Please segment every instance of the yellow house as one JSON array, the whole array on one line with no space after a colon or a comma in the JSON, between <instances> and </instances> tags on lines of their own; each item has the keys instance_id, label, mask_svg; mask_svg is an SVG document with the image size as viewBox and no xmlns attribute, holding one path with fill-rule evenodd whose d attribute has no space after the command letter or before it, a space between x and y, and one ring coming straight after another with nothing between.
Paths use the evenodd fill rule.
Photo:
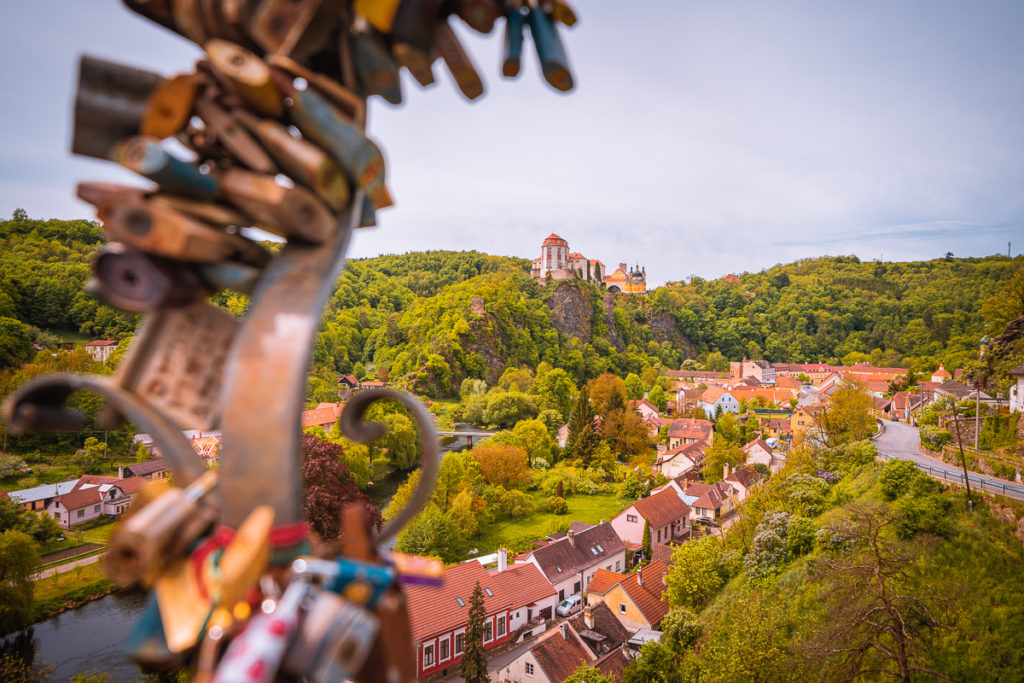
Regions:
<instances>
[{"instance_id":1,"label":"yellow house","mask_svg":"<svg viewBox=\"0 0 1024 683\"><path fill-rule=\"evenodd\" d=\"M667 573L667 566L660 561L654 561L639 571L626 575L601 569L597 570L587 587L586 601L589 606L603 602L626 628L633 630L646 629L655 630L669 610L668 604L660 599L665 589L664 577Z\"/></svg>"},{"instance_id":2,"label":"yellow house","mask_svg":"<svg viewBox=\"0 0 1024 683\"><path fill-rule=\"evenodd\" d=\"M813 417L810 412L803 408L798 408L792 414L790 420L790 427L795 440L803 436L803 434L809 430L813 424Z\"/></svg>"},{"instance_id":3,"label":"yellow house","mask_svg":"<svg viewBox=\"0 0 1024 683\"><path fill-rule=\"evenodd\" d=\"M646 275L645 270L638 267L630 268L624 263L620 263L618 268L612 273L604 277L603 280L609 292L635 293L642 294L646 292Z\"/></svg>"}]
</instances>

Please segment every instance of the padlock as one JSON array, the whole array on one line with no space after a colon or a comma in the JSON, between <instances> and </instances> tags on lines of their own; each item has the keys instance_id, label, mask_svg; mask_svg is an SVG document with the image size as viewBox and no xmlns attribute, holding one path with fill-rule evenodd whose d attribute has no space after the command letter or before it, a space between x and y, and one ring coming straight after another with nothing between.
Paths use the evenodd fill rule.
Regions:
<instances>
[{"instance_id":1,"label":"padlock","mask_svg":"<svg viewBox=\"0 0 1024 683\"><path fill-rule=\"evenodd\" d=\"M231 114L210 99L205 97L197 100L195 106L197 113L206 126L203 132L208 144L213 141L219 142L242 163L253 171L275 175L278 170L269 156L256 141Z\"/></svg>"},{"instance_id":2,"label":"padlock","mask_svg":"<svg viewBox=\"0 0 1024 683\"><path fill-rule=\"evenodd\" d=\"M353 30L349 37L354 71L359 90L366 96L377 94L392 104L401 104L402 98L398 68L387 47L372 31L366 21L359 17L353 22Z\"/></svg>"},{"instance_id":3,"label":"padlock","mask_svg":"<svg viewBox=\"0 0 1024 683\"><path fill-rule=\"evenodd\" d=\"M251 12L248 22L248 33L266 53L300 57L319 51L333 32L338 19L337 2L329 0L261 0Z\"/></svg>"},{"instance_id":4,"label":"padlock","mask_svg":"<svg viewBox=\"0 0 1024 683\"><path fill-rule=\"evenodd\" d=\"M115 581L128 585L144 579L149 580L173 558L182 556L212 525L214 517L206 501L217 482L216 472L209 470L185 488L171 488L136 512L119 526L111 537L104 559L104 567Z\"/></svg>"},{"instance_id":5,"label":"padlock","mask_svg":"<svg viewBox=\"0 0 1024 683\"><path fill-rule=\"evenodd\" d=\"M300 78L307 82L308 86L315 88L330 100L336 108L343 119L360 126L365 123L365 101L354 92L332 79L318 72L313 71L292 59L284 56L272 55L267 60L269 64L284 73L279 75L274 81L283 92L291 93L295 87L289 82L282 80L281 75L289 76L293 79Z\"/></svg>"},{"instance_id":6,"label":"padlock","mask_svg":"<svg viewBox=\"0 0 1024 683\"><path fill-rule=\"evenodd\" d=\"M75 103L74 124L72 139L72 153L110 160L115 145L122 140L139 134L141 123L145 117L150 98L164 79L158 74L83 55L80 61L79 80Z\"/></svg>"},{"instance_id":7,"label":"padlock","mask_svg":"<svg viewBox=\"0 0 1024 683\"><path fill-rule=\"evenodd\" d=\"M181 74L162 82L154 89L147 102L139 128L140 134L160 139L164 139L172 136L183 130L192 114L197 91L197 83L192 75Z\"/></svg>"},{"instance_id":8,"label":"padlock","mask_svg":"<svg viewBox=\"0 0 1024 683\"><path fill-rule=\"evenodd\" d=\"M417 585L433 587L440 587L443 583L444 565L439 559L390 551L385 551L381 553L383 561L394 567L397 583L404 585Z\"/></svg>"},{"instance_id":9,"label":"padlock","mask_svg":"<svg viewBox=\"0 0 1024 683\"><path fill-rule=\"evenodd\" d=\"M520 71L525 18L523 14L523 7L522 0L512 0L511 5L506 15L506 20L503 47L502 70L503 76L510 78L516 77Z\"/></svg>"},{"instance_id":10,"label":"padlock","mask_svg":"<svg viewBox=\"0 0 1024 683\"><path fill-rule=\"evenodd\" d=\"M351 196L347 178L341 167L320 148L306 140L294 137L282 124L269 119L261 119L243 110L237 110L235 115L260 141L289 176L314 191L332 210L337 211L346 206Z\"/></svg>"},{"instance_id":11,"label":"padlock","mask_svg":"<svg viewBox=\"0 0 1024 683\"><path fill-rule=\"evenodd\" d=\"M273 84L267 64L255 54L236 44L225 40L214 39L207 42L204 47L213 68L222 81L252 109L264 115L280 119L284 111L280 94Z\"/></svg>"},{"instance_id":12,"label":"padlock","mask_svg":"<svg viewBox=\"0 0 1024 683\"><path fill-rule=\"evenodd\" d=\"M147 313L162 309L186 305L199 299L204 293L202 282L196 273L180 263L147 256L138 250L115 242L99 252L93 263L93 269L100 296L113 306L130 312Z\"/></svg>"},{"instance_id":13,"label":"padlock","mask_svg":"<svg viewBox=\"0 0 1024 683\"><path fill-rule=\"evenodd\" d=\"M462 94L470 100L475 99L484 94L484 87L479 75L468 55L449 24L445 21L440 23L436 29L434 47L446 65Z\"/></svg>"},{"instance_id":14,"label":"padlock","mask_svg":"<svg viewBox=\"0 0 1024 683\"><path fill-rule=\"evenodd\" d=\"M557 31L550 17L540 7L532 7L529 13L529 20L532 38L541 64L544 77L551 86L560 91L567 92L573 88L573 81L565 51Z\"/></svg>"},{"instance_id":15,"label":"padlock","mask_svg":"<svg viewBox=\"0 0 1024 683\"><path fill-rule=\"evenodd\" d=\"M219 189L216 179L209 173L203 173L197 164L180 160L164 150L155 138L144 136L136 136L122 142L115 147L115 159L123 166L157 183L163 191L199 200L210 200L217 196Z\"/></svg>"},{"instance_id":16,"label":"padlock","mask_svg":"<svg viewBox=\"0 0 1024 683\"><path fill-rule=\"evenodd\" d=\"M270 535L275 515L273 507L261 504L253 510L232 537L216 564L216 576L211 578L219 584L218 605L230 610L242 601L248 591L256 585L270 558Z\"/></svg>"},{"instance_id":17,"label":"padlock","mask_svg":"<svg viewBox=\"0 0 1024 683\"><path fill-rule=\"evenodd\" d=\"M303 135L326 149L344 169L353 182L365 190L377 210L393 204L385 179L385 162L379 148L354 125L344 120L330 102L314 89L308 87L304 90L292 90L289 94L291 101L290 114L293 121ZM293 87L286 77L280 84L285 87Z\"/></svg>"},{"instance_id":18,"label":"padlock","mask_svg":"<svg viewBox=\"0 0 1024 683\"><path fill-rule=\"evenodd\" d=\"M455 0L455 12L468 26L481 33L488 34L493 30L495 22L501 14L501 6L494 0Z\"/></svg>"},{"instance_id":19,"label":"padlock","mask_svg":"<svg viewBox=\"0 0 1024 683\"><path fill-rule=\"evenodd\" d=\"M284 187L272 176L253 173L232 167L218 175L224 198L253 218L264 229L290 239L296 239L316 244L324 241L337 227L331 213L313 193L299 186Z\"/></svg>"},{"instance_id":20,"label":"padlock","mask_svg":"<svg viewBox=\"0 0 1024 683\"><path fill-rule=\"evenodd\" d=\"M300 628L285 657L284 671L311 681L341 682L354 676L363 666L373 646L379 631L379 620L369 611L330 592L316 591L304 611Z\"/></svg>"},{"instance_id":21,"label":"padlock","mask_svg":"<svg viewBox=\"0 0 1024 683\"><path fill-rule=\"evenodd\" d=\"M216 291L228 289L244 294L251 295L255 289L257 283L262 273L260 269L236 263L222 263L218 264L197 264L193 266L194 270L211 291Z\"/></svg>"},{"instance_id":22,"label":"padlock","mask_svg":"<svg viewBox=\"0 0 1024 683\"><path fill-rule=\"evenodd\" d=\"M109 239L126 243L150 254L197 263L217 263L227 261L236 261L257 267L264 267L270 259L270 253L257 244L241 236L227 233L193 219L157 202L145 200L136 202L103 202L98 207L97 214Z\"/></svg>"},{"instance_id":23,"label":"padlock","mask_svg":"<svg viewBox=\"0 0 1024 683\"><path fill-rule=\"evenodd\" d=\"M433 60L431 53L423 51L408 43L395 43L392 47L392 53L397 63L406 68L422 87L431 86L435 81L432 69Z\"/></svg>"},{"instance_id":24,"label":"padlock","mask_svg":"<svg viewBox=\"0 0 1024 683\"><path fill-rule=\"evenodd\" d=\"M574 26L577 22L577 17L572 7L564 0L541 0L541 8L556 21L557 21L568 27Z\"/></svg>"},{"instance_id":25,"label":"padlock","mask_svg":"<svg viewBox=\"0 0 1024 683\"><path fill-rule=\"evenodd\" d=\"M324 589L341 595L351 602L373 607L386 590L395 581L395 569L388 565L359 561L344 556L332 561L309 557L297 558L292 565L292 571L296 576L315 577L321 580Z\"/></svg>"},{"instance_id":26,"label":"padlock","mask_svg":"<svg viewBox=\"0 0 1024 683\"><path fill-rule=\"evenodd\" d=\"M212 225L222 228L233 227L237 228L250 226L254 224L252 219L235 209L218 203L196 201L173 195L157 194L149 197L150 200L162 206L166 206L178 212Z\"/></svg>"},{"instance_id":27,"label":"padlock","mask_svg":"<svg viewBox=\"0 0 1024 683\"><path fill-rule=\"evenodd\" d=\"M301 606L310 595L311 589L303 580L296 580L291 582L279 600L264 600L260 611L250 618L246 627L228 647L213 678L214 683L266 683L274 679L283 662L285 654L298 628Z\"/></svg>"}]
</instances>

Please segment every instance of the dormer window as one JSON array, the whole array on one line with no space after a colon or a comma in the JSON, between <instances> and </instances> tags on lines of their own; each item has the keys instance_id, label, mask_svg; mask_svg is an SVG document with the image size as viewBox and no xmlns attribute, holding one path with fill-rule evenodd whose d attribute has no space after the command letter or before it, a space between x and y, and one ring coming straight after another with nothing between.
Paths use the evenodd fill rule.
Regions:
<instances>
[{"instance_id":1,"label":"dormer window","mask_svg":"<svg viewBox=\"0 0 1024 683\"><path fill-rule=\"evenodd\" d=\"M558 573L562 573L562 571L563 571L561 567L556 565L556 569Z\"/></svg>"}]
</instances>

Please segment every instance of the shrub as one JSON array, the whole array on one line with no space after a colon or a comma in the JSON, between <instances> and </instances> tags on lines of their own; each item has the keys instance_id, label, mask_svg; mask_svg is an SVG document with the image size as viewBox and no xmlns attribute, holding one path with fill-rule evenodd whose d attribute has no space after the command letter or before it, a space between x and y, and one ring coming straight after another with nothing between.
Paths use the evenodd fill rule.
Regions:
<instances>
[{"instance_id":1,"label":"shrub","mask_svg":"<svg viewBox=\"0 0 1024 683\"><path fill-rule=\"evenodd\" d=\"M941 451L944 446L952 440L952 435L949 431L933 425L923 425L920 430L920 437L922 446L934 451Z\"/></svg>"},{"instance_id":2,"label":"shrub","mask_svg":"<svg viewBox=\"0 0 1024 683\"><path fill-rule=\"evenodd\" d=\"M894 500L910 490L911 485L919 478L924 476L913 462L909 461L893 459L884 464L879 480L882 493L889 500Z\"/></svg>"},{"instance_id":3,"label":"shrub","mask_svg":"<svg viewBox=\"0 0 1024 683\"><path fill-rule=\"evenodd\" d=\"M551 502L551 511L557 515L563 515L568 513L569 509L567 502L563 497L554 497Z\"/></svg>"}]
</instances>

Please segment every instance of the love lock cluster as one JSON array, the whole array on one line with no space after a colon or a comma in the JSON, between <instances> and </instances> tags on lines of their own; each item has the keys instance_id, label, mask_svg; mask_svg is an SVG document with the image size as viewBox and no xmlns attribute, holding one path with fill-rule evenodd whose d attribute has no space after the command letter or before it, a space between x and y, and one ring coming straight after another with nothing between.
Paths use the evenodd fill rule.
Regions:
<instances>
[{"instance_id":1,"label":"love lock cluster","mask_svg":"<svg viewBox=\"0 0 1024 683\"><path fill-rule=\"evenodd\" d=\"M94 262L94 289L111 304L146 316L114 377L59 375L31 380L12 394L3 408L10 429L80 429L87 418L66 404L75 391L98 392L106 401L96 420L109 428L131 419L168 461L177 487L154 484L143 490L112 537L104 565L114 579L152 589L147 608L127 647L138 660L155 666L197 666L199 680L262 681L277 679L406 681L416 678L415 660L401 584L440 584L442 568L438 561L380 551L431 497L440 462L432 418L421 403L406 394L385 389L358 392L343 408L341 430L352 440L367 444L383 436L384 426L362 421L369 405L384 398L404 405L416 422L421 450L421 479L408 504L381 530L370 529L365 507L352 505L343 511L341 547L311 537L303 515L298 426L313 340L354 229L375 224L376 211L392 204L381 149L366 136L366 99L373 94L400 103L402 66L424 87L433 82L432 64L440 57L463 94L472 99L484 93L479 75L448 22L452 14L486 34L504 17L503 75L517 76L527 26L546 81L562 92L574 83L556 25L576 23L572 8L560 0L127 0L129 8L201 45L205 53L192 72L169 77L89 57L81 59L72 151L115 162L150 181L147 187L82 182L77 195L94 206L110 243ZM188 427L222 432L219 469L207 470L181 432ZM241 322L208 302L206 297L225 288L251 295L248 310ZM273 250L247 237L248 226L284 237L285 245Z\"/></svg>"}]
</instances>

